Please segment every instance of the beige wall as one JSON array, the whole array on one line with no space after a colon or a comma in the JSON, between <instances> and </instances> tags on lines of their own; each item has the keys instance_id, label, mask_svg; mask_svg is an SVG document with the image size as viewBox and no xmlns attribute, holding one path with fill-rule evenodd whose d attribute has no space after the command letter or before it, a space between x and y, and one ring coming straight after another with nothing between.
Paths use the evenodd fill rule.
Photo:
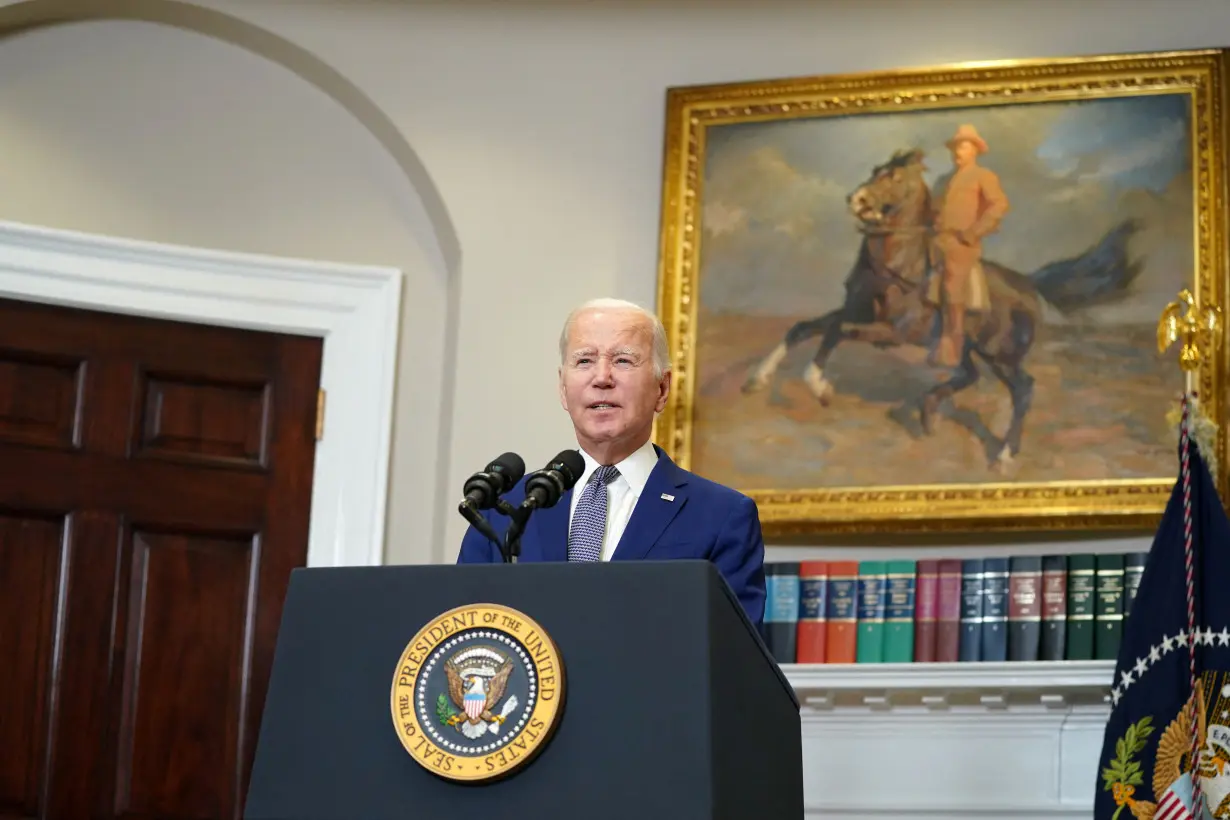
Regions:
<instances>
[{"instance_id":1,"label":"beige wall","mask_svg":"<svg viewBox=\"0 0 1230 820\"><path fill-rule=\"evenodd\" d=\"M0 43L0 218L210 247L399 266L407 275L394 443L388 561L398 563L452 560L463 527L453 502L464 477L499 452L515 448L533 468L573 440L554 393L554 346L561 318L573 303L595 295L616 295L652 304L654 298L664 89L669 85L872 69L956 61L1209 46L1230 42L1230 4L1220 0L1101 2L1094 0L871 0L816 2L404 2L214 1L205 5L281 37L258 46L269 54L297 46L371 101L422 164L417 177L405 174L406 156L392 153L335 99L262 55L191 31L135 21L83 22L14 34ZM48 4L0 3L14 17ZM174 14L177 4L150 1L151 14ZM1124 542L1102 539L1098 548L1118 548Z\"/></svg>"}]
</instances>

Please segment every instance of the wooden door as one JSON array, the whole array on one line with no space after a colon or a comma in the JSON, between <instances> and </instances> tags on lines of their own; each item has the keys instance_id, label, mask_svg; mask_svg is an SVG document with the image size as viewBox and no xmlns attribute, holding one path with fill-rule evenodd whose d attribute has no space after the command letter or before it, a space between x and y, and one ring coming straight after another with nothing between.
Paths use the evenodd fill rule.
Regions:
<instances>
[{"instance_id":1,"label":"wooden door","mask_svg":"<svg viewBox=\"0 0 1230 820\"><path fill-rule=\"evenodd\" d=\"M240 818L289 572L306 561L321 340L144 319L0 300L0 817L75 820L106 818Z\"/></svg>"}]
</instances>

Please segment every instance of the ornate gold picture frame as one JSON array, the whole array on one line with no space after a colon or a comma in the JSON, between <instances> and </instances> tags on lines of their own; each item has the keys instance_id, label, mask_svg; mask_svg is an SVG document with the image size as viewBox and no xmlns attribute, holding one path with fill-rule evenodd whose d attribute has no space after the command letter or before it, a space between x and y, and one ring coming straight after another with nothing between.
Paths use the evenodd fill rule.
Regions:
<instances>
[{"instance_id":1,"label":"ornate gold picture frame","mask_svg":"<svg viewBox=\"0 0 1230 820\"><path fill-rule=\"evenodd\" d=\"M1204 50L951 66L938 68L676 88L668 90L658 306L670 339L675 378L669 403L658 419L654 438L679 464L755 497L767 533L1109 528L1151 526L1159 517L1177 474L1177 434L1167 418L1184 384L1174 351L1158 352L1157 318L1185 287L1200 305L1222 306L1226 279L1225 51ZM1218 424L1215 463L1227 464L1224 416L1225 331L1195 378L1205 413Z\"/></svg>"}]
</instances>

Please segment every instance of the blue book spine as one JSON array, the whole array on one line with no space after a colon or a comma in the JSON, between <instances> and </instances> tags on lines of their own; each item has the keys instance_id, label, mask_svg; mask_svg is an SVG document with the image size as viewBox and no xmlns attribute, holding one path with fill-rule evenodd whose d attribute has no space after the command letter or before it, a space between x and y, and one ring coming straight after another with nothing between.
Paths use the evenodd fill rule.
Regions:
<instances>
[{"instance_id":1,"label":"blue book spine","mask_svg":"<svg viewBox=\"0 0 1230 820\"><path fill-rule=\"evenodd\" d=\"M984 558L983 565L983 605L981 635L981 662L1003 662L1007 660L1008 640L1008 594L1010 567L1010 559L1006 557Z\"/></svg>"},{"instance_id":2,"label":"blue book spine","mask_svg":"<svg viewBox=\"0 0 1230 820\"><path fill-rule=\"evenodd\" d=\"M827 610L826 604L827 578L823 577L808 577L800 580L800 620L821 622L825 621Z\"/></svg>"},{"instance_id":3,"label":"blue book spine","mask_svg":"<svg viewBox=\"0 0 1230 820\"><path fill-rule=\"evenodd\" d=\"M961 626L958 660L962 662L974 662L981 660L981 632L984 601L983 588L983 559L963 559L962 564L962 584L960 620Z\"/></svg>"},{"instance_id":4,"label":"blue book spine","mask_svg":"<svg viewBox=\"0 0 1230 820\"><path fill-rule=\"evenodd\" d=\"M791 664L796 662L797 630L800 607L799 562L765 563L766 589L766 606L763 635L767 646L779 664Z\"/></svg>"}]
</instances>

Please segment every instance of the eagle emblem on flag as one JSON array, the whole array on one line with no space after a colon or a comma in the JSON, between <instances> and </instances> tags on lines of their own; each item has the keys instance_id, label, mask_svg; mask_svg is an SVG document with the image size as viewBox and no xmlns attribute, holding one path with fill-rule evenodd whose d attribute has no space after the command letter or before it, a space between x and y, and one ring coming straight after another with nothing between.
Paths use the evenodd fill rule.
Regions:
<instances>
[{"instance_id":1,"label":"eagle emblem on flag","mask_svg":"<svg viewBox=\"0 0 1230 820\"><path fill-rule=\"evenodd\" d=\"M1202 818L1230 819L1230 672L1206 671L1198 680L1195 692L1159 734L1150 715L1139 718L1115 743L1115 756L1103 770L1104 788L1110 791L1117 805L1115 818L1126 810L1137 820L1193 820L1192 776L1190 758L1192 731L1190 716L1194 710L1197 717L1196 738L1202 753L1197 773L1204 794ZM1142 767L1141 753L1152 746L1154 762L1151 772ZM1157 801L1147 799L1150 790ZM1214 632L1214 641L1222 637Z\"/></svg>"},{"instance_id":2,"label":"eagle emblem on flag","mask_svg":"<svg viewBox=\"0 0 1230 820\"><path fill-rule=\"evenodd\" d=\"M515 694L506 700L498 713L494 711L504 698L509 678L515 666L513 659L495 648L482 646L465 649L450 658L444 663L450 699L463 711L448 718L447 723L472 740L486 733L497 734L506 718L518 706Z\"/></svg>"}]
</instances>

